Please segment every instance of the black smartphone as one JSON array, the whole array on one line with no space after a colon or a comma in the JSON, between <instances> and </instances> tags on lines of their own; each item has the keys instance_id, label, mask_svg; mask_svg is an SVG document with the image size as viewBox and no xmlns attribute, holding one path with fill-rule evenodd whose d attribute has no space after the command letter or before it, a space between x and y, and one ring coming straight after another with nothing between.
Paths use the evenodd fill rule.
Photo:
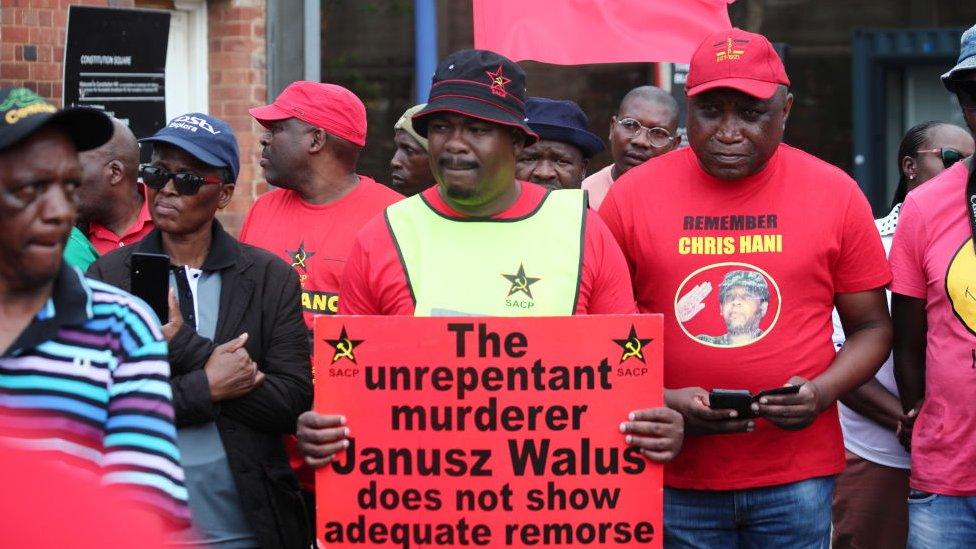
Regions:
<instances>
[{"instance_id":1,"label":"black smartphone","mask_svg":"<svg viewBox=\"0 0 976 549\"><path fill-rule=\"evenodd\" d=\"M799 385L789 385L785 386L779 387L764 390L755 395L754 400L758 401L761 397L768 396L777 396L797 394L801 386Z\"/></svg>"},{"instance_id":2,"label":"black smartphone","mask_svg":"<svg viewBox=\"0 0 976 549\"><path fill-rule=\"evenodd\" d=\"M165 323L168 318L168 299L170 258L165 254L133 253L131 257L131 264L130 283L131 293L144 301L151 307L158 317L161 323Z\"/></svg>"},{"instance_id":3,"label":"black smartphone","mask_svg":"<svg viewBox=\"0 0 976 549\"><path fill-rule=\"evenodd\" d=\"M712 409L728 409L735 410L738 414L737 418L750 418L755 417L754 413L751 408L754 399L748 390L739 390L713 389L709 394L709 404Z\"/></svg>"}]
</instances>

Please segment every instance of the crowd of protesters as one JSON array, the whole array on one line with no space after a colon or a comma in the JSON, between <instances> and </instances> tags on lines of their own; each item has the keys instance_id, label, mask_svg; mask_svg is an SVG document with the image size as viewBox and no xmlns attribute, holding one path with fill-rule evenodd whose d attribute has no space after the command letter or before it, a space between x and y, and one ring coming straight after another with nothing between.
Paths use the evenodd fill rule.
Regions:
<instances>
[{"instance_id":1,"label":"crowd of protesters","mask_svg":"<svg viewBox=\"0 0 976 549\"><path fill-rule=\"evenodd\" d=\"M186 113L141 141L122 123L90 108L57 109L26 88L0 89L0 452L26 472L14 484L42 475L70 475L70 498L39 491L30 499L56 518L68 506L121 496L132 508L94 529L143 537L142 546L198 546L226 548L305 548L314 544L314 469L328 466L348 444L352 429L339 409L313 413L310 338L313 318L321 314L542 316L664 313L664 406L636 409L611 428L652 462L665 463L665 547L976 547L976 375L976 40L976 25L963 34L958 62L941 79L957 100L969 129L931 120L908 130L897 154L900 182L889 214L877 221L855 180L826 162L782 142L794 100L784 65L766 37L736 29L708 36L694 53L687 78L687 147L677 133L679 107L670 94L649 85L625 93L607 131L613 163L597 170L588 162L606 147L579 106L565 98L526 97L526 77L519 65L489 50L463 50L446 57L435 71L427 103L411 107L395 122L388 187L356 172L366 142L366 107L354 93L338 85L297 81L250 115L263 126L261 166L272 190L254 202L236 239L215 218L231 201L241 162L237 138L228 123L204 113ZM135 257L166 255L170 290L165 315L130 294ZM709 392L719 387L762 393L745 409L713 406ZM31 461L38 452L68 467L51 474ZM534 306L514 307L501 297L520 287ZM0 533L17 530L18 520L0 518ZM140 145L152 148L149 164L139 165Z\"/></svg>"}]
</instances>

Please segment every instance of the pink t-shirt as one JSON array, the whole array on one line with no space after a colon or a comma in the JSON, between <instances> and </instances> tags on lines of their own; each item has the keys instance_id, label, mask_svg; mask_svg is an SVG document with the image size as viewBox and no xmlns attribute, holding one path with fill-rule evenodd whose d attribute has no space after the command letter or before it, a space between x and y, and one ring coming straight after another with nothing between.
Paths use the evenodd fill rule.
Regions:
<instances>
[{"instance_id":1,"label":"pink t-shirt","mask_svg":"<svg viewBox=\"0 0 976 549\"><path fill-rule=\"evenodd\" d=\"M597 172L584 179L581 185L582 190L587 191L588 195L590 208L595 211L599 209L610 188L613 183L612 173L613 163Z\"/></svg>"},{"instance_id":2,"label":"pink t-shirt","mask_svg":"<svg viewBox=\"0 0 976 549\"><path fill-rule=\"evenodd\" d=\"M904 204L890 254L893 277L891 289L894 293L926 300L927 332L925 399L914 427L911 457L912 463L911 488L945 495L960 496L976 495L976 409L976 309L976 258L964 200L968 170L962 161L909 194Z\"/></svg>"}]
</instances>

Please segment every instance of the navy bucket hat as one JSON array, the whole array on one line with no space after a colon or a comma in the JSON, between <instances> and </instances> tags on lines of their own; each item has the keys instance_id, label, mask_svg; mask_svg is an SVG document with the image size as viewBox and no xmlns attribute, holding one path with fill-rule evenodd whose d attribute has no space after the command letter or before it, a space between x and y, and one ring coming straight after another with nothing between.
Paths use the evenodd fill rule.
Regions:
<instances>
[{"instance_id":1,"label":"navy bucket hat","mask_svg":"<svg viewBox=\"0 0 976 549\"><path fill-rule=\"evenodd\" d=\"M529 127L543 139L564 142L574 145L582 151L584 158L590 158L604 150L605 146L601 139L587 130L588 118L579 106L574 102L567 100L557 100L539 97L530 97L526 102L526 121Z\"/></svg>"}]
</instances>

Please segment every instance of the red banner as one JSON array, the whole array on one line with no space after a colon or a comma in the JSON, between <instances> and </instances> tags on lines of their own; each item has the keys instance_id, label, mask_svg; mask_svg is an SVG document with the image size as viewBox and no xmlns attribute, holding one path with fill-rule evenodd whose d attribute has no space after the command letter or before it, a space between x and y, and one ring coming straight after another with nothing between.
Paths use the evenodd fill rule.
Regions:
<instances>
[{"instance_id":1,"label":"red banner","mask_svg":"<svg viewBox=\"0 0 976 549\"><path fill-rule=\"evenodd\" d=\"M731 0L473 0L474 28L474 44L476 48L491 50L515 60L530 60L565 65L624 62L661 62L688 63L696 47L708 34L731 28L727 7Z\"/></svg>"},{"instance_id":2,"label":"red banner","mask_svg":"<svg viewBox=\"0 0 976 549\"><path fill-rule=\"evenodd\" d=\"M317 317L315 325L315 411L346 416L350 443L334 464L317 472L317 533L319 543L329 548L364 547L579 547L662 546L662 468L627 445L618 427L633 410L663 405L661 315L547 318L511 318Z\"/></svg>"}]
</instances>

